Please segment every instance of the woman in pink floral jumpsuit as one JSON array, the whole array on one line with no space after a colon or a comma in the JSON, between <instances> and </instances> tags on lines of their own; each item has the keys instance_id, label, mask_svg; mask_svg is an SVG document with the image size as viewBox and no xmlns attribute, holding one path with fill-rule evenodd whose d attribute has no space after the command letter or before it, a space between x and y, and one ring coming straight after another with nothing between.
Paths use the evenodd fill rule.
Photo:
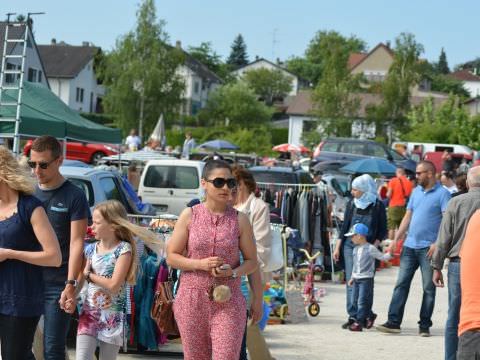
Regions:
<instances>
[{"instance_id":1,"label":"woman in pink floral jumpsuit","mask_svg":"<svg viewBox=\"0 0 480 360\"><path fill-rule=\"evenodd\" d=\"M227 205L232 189L237 185L227 162L214 160L206 163L202 176L202 186L205 190L206 196L205 202L183 211L178 220L167 248L167 261L170 266L181 270L180 287L175 300L174 311L181 335L185 360L238 360L246 319L246 304L240 289L240 278L253 272L257 266L256 250L251 227L248 218ZM229 286L232 295L230 300L224 303L218 303L210 299L209 292L212 287L220 284ZM243 254L244 262L240 265L239 253Z\"/></svg>"}]
</instances>

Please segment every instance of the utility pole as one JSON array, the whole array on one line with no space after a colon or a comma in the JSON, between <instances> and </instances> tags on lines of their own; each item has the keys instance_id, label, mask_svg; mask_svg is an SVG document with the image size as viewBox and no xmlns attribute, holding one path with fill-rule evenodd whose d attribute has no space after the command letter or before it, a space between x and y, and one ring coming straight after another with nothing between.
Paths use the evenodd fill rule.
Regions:
<instances>
[{"instance_id":1,"label":"utility pole","mask_svg":"<svg viewBox=\"0 0 480 360\"><path fill-rule=\"evenodd\" d=\"M278 30L279 29L275 28L273 29L272 40L272 62L274 62L276 61L275 54L275 48L277 43L278 43L276 35Z\"/></svg>"}]
</instances>

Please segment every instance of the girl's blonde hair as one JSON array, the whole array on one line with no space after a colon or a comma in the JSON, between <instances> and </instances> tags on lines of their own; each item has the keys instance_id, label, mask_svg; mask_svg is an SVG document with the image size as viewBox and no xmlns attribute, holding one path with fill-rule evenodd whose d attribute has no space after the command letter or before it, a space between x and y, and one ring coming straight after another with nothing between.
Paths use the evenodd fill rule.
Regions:
<instances>
[{"instance_id":1,"label":"girl's blonde hair","mask_svg":"<svg viewBox=\"0 0 480 360\"><path fill-rule=\"evenodd\" d=\"M127 282L133 286L135 283L138 264L136 244L134 237L136 236L145 242L146 245L152 245L157 248L159 247L164 248L164 243L159 240L154 233L143 227L131 223L128 219L125 207L118 200L108 200L95 206L94 210L98 211L108 224L109 223L114 228L116 237L123 241L129 242L132 248L132 261L127 274Z\"/></svg>"},{"instance_id":2,"label":"girl's blonde hair","mask_svg":"<svg viewBox=\"0 0 480 360\"><path fill-rule=\"evenodd\" d=\"M0 145L0 181L6 183L10 188L19 192L26 195L30 195L34 193L35 186L33 177L30 175L25 167L21 165L10 151L9 149L2 145Z\"/></svg>"}]
</instances>

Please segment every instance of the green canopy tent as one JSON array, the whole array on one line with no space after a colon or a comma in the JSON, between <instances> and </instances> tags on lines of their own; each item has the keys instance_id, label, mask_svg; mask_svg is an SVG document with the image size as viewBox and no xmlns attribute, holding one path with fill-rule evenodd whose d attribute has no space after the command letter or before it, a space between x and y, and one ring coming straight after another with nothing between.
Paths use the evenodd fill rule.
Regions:
<instances>
[{"instance_id":1,"label":"green canopy tent","mask_svg":"<svg viewBox=\"0 0 480 360\"><path fill-rule=\"evenodd\" d=\"M15 118L16 107L12 106L0 106L0 137L23 137L32 138L44 135L50 135L55 137L60 140L71 140L85 142L121 144L122 138L120 129L115 129L100 125L82 117L75 111L71 109L46 87L36 83L24 82L23 84L22 101L20 113L20 121L18 134L15 134L15 122L1 121L2 118ZM2 97L2 101L12 102L17 100L17 90L4 90Z\"/></svg>"}]
</instances>

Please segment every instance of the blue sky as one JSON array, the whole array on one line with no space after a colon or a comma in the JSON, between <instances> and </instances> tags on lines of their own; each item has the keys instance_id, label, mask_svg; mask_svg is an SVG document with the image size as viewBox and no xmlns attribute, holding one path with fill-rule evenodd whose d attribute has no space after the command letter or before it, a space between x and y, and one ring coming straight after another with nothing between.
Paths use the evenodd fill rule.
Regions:
<instances>
[{"instance_id":1,"label":"blue sky","mask_svg":"<svg viewBox=\"0 0 480 360\"><path fill-rule=\"evenodd\" d=\"M478 0L405 0L401 1L385 0L297 0L293 1L279 0L187 0L167 1L155 0L158 17L167 21L166 28L172 43L180 39L184 48L199 44L203 41L210 41L217 52L224 57L228 56L233 39L239 32L244 36L247 46L247 50L251 60L257 55L269 59L286 59L293 55L302 55L317 30L334 29L345 35L353 34L365 40L371 49L379 42L393 41L399 33L406 31L414 33L418 42L425 46L424 58L436 61L443 46L450 66L480 57L480 24L477 17L480 7ZM78 46L84 41L89 41L107 50L113 47L117 38L134 27L138 0L84 0L80 1L62 0L16 0L0 2L0 19L8 12L22 13L44 11L46 15L36 16L34 27L37 43L46 44L53 38Z\"/></svg>"}]
</instances>

